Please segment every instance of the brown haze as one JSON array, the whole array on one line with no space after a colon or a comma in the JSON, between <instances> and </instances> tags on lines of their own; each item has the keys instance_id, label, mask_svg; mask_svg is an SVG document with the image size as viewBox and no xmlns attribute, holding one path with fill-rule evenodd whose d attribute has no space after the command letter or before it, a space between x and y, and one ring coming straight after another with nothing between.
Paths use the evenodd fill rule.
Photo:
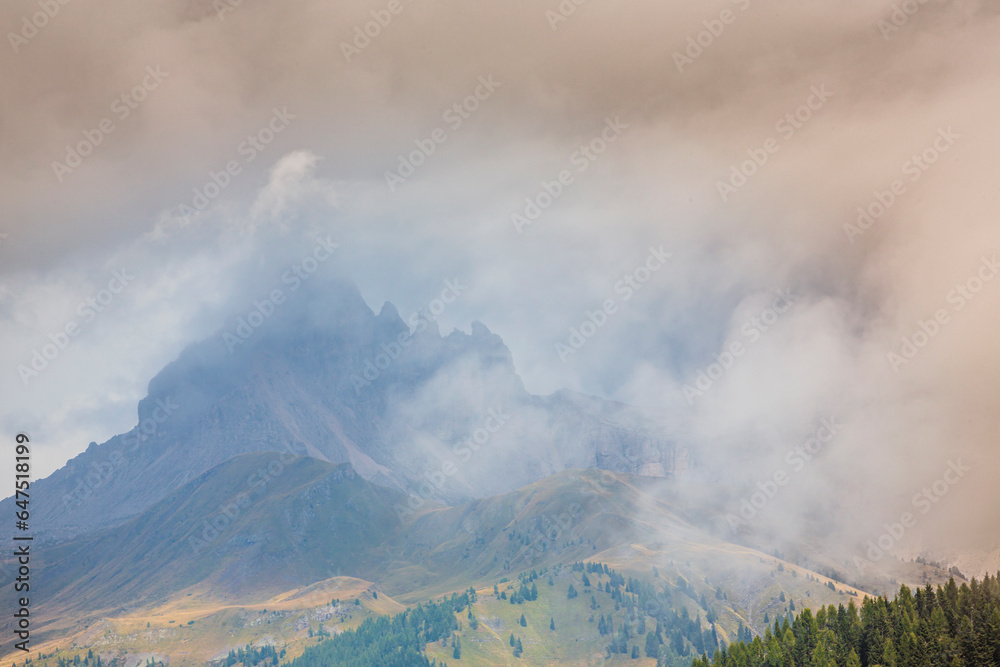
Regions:
<instances>
[{"instance_id":1,"label":"brown haze","mask_svg":"<svg viewBox=\"0 0 1000 667\"><path fill-rule=\"evenodd\" d=\"M783 455L815 430L821 417L834 416L845 427L762 511L759 520L795 531L821 528L849 545L875 537L956 459L973 468L920 520L907 549L997 549L1000 514L996 485L1000 373L1000 280L992 281L958 312L947 296L1000 250L996 156L1000 94L997 5L988 2L928 0L894 32L878 28L894 12L892 2L772 0L700 3L589 0L553 30L546 15L558 2L401 2L402 11L348 64L340 46L388 3L244 0L221 17L211 2L104 2L97 6L72 0L15 53L9 42L0 47L3 201L0 302L2 422L6 433L27 429L46 449L37 471L46 475L88 445L130 428L147 380L186 344L224 327L322 234L342 243L336 270L355 279L373 308L390 299L406 314L431 300L444 280L459 277L472 287L441 319L443 332L480 318L507 342L529 390L542 393L565 387L631 402L660 417L730 484L749 489L785 465ZM26 388L15 370L122 266L136 281ZM672 260L579 351L562 363L555 347L614 291L615 281L645 261L649 246L663 246ZM509 219L611 118L629 126L538 220L519 235ZM296 117L204 213L184 221L176 211L269 120L275 107ZM706 394L690 405L681 390L732 341L748 342L740 327L770 305L775 289L791 289L797 301ZM489 76L501 84L404 185L391 193L382 174L444 122L441 115ZM116 129L61 183L51 165L106 116ZM720 199L717 183L771 136L780 148L727 202ZM951 318L911 361L894 371L886 357L940 308ZM906 188L884 216L852 242L843 228L897 178ZM112 101L141 82L149 65L169 74L126 119L110 112ZM725 9L735 19L680 73L673 57ZM948 128L959 138L914 183L901 169ZM832 94L790 138L781 137L775 125L823 86ZM4 2L0 26L18 32L36 2Z\"/></svg>"}]
</instances>

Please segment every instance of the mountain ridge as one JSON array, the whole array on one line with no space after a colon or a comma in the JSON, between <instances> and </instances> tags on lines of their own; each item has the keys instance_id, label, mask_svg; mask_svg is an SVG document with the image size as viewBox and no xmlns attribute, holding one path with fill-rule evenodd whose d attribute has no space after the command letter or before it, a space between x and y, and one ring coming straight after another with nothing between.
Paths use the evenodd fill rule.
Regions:
<instances>
[{"instance_id":1,"label":"mountain ridge","mask_svg":"<svg viewBox=\"0 0 1000 667\"><path fill-rule=\"evenodd\" d=\"M137 404L138 426L99 445L95 443L50 476L34 483L33 527L40 541L56 541L123 523L215 465L243 453L289 450L333 463L348 462L365 478L425 501L459 502L509 491L568 467L595 467L669 477L683 467L686 455L656 427L621 404L562 392L542 397L526 392L503 340L477 321L468 333L456 331L442 337L435 321L421 316L412 331L389 302L375 315L352 284L338 283L323 289L297 305L286 304L231 352L220 335L190 345L150 381L148 395ZM484 431L484 424L496 410L511 417L491 432ZM469 441L476 455L456 454ZM0 502L1 509L14 501L9 497Z\"/></svg>"}]
</instances>

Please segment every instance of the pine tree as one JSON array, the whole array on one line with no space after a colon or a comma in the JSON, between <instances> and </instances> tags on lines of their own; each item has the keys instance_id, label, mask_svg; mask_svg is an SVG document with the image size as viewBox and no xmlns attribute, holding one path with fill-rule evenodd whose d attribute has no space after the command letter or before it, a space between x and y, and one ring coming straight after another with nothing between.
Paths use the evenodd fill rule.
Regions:
<instances>
[{"instance_id":1,"label":"pine tree","mask_svg":"<svg viewBox=\"0 0 1000 667\"><path fill-rule=\"evenodd\" d=\"M649 632L646 634L645 647L645 653L647 657L653 658L657 658L659 653L659 642L655 633L656 632Z\"/></svg>"},{"instance_id":2,"label":"pine tree","mask_svg":"<svg viewBox=\"0 0 1000 667\"><path fill-rule=\"evenodd\" d=\"M554 631L556 628L555 629L554 617L553 617L551 618L550 619L550 630Z\"/></svg>"},{"instance_id":3,"label":"pine tree","mask_svg":"<svg viewBox=\"0 0 1000 667\"><path fill-rule=\"evenodd\" d=\"M891 637L887 638L883 649L881 662L886 667L897 667L897 653Z\"/></svg>"},{"instance_id":4,"label":"pine tree","mask_svg":"<svg viewBox=\"0 0 1000 667\"><path fill-rule=\"evenodd\" d=\"M460 638L456 638L453 653L453 658L457 660L461 658L461 645Z\"/></svg>"},{"instance_id":5,"label":"pine tree","mask_svg":"<svg viewBox=\"0 0 1000 667\"><path fill-rule=\"evenodd\" d=\"M523 613L521 614L519 622L522 627L526 627L527 625L526 619Z\"/></svg>"}]
</instances>

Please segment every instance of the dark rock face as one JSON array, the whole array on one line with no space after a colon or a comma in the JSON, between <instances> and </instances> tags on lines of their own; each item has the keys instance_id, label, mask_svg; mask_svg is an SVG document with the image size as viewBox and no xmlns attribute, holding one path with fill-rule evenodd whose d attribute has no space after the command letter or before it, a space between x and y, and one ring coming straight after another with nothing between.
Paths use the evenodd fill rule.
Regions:
<instances>
[{"instance_id":1,"label":"dark rock face","mask_svg":"<svg viewBox=\"0 0 1000 667\"><path fill-rule=\"evenodd\" d=\"M116 525L136 515L207 470L242 453L284 451L336 463L348 463L365 479L409 494L414 505L430 500L454 503L510 491L568 468L596 468L653 476L671 476L684 466L686 453L623 405L562 391L544 398L526 393L504 341L476 321L468 334L457 332L442 337L433 321L404 322L390 303L374 315L353 285L340 284L287 304L245 338L223 338L223 333L189 347L150 382L148 396L139 403L137 427L77 456L49 478L37 481L33 515L40 538L60 539L92 529Z\"/></svg>"}]
</instances>

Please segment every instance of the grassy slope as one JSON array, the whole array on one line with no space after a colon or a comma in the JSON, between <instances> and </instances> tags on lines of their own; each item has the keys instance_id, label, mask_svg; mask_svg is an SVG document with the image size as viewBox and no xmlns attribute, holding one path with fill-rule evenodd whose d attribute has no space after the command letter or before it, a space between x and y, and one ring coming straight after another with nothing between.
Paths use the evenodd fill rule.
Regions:
<instances>
[{"instance_id":1,"label":"grassy slope","mask_svg":"<svg viewBox=\"0 0 1000 667\"><path fill-rule=\"evenodd\" d=\"M479 620L479 629L471 630L465 613L459 614L462 651L460 660L454 660L451 646L430 645L426 654L452 666L482 667L504 665L586 665L627 664L647 667L655 664L655 659L645 657L645 637L635 637L628 647L638 643L641 652L638 661L620 653L607 660L605 650L610 637L599 635L596 615L612 613L617 628L626 617L624 606L617 612L611 595L597 589L598 584L608 581L607 576L588 574L593 587L583 587L581 574L564 567L553 576L554 585L549 587L546 575L538 578L539 597L537 601L514 605L493 595L492 586L478 590L479 599L473 606L473 612ZM608 563L609 567L652 583L659 589L668 586L674 589L675 610L686 606L692 619L700 613L705 630L710 627L704 620L706 613L695 600L705 593L710 607L719 615L718 630L721 637L728 629L733 635L740 619L748 614L735 598L734 592L722 585L723 591L733 599L719 600L714 597L715 582L691 581L692 595L679 595L661 569L659 577L654 577L649 569L642 567L642 572L630 571L629 567ZM787 609L787 603L778 602L778 593L783 590L789 600L798 595L802 604L796 608L832 603L847 603L850 597L829 590L823 582L806 580L801 574L792 575L791 570L778 571L772 559L760 565L768 584L764 588L774 592L774 604L769 606L772 616ZM510 633L521 639L525 651L519 659L513 658L509 640ZM568 599L566 593L571 582L580 593L575 599ZM647 615L647 630L655 630L656 621ZM626 566L639 567L641 560L625 561ZM528 622L525 628L518 624L522 612ZM598 606L596 610L590 610L592 595ZM555 631L549 629L550 618L555 620ZM508 584L500 584L500 592Z\"/></svg>"},{"instance_id":2,"label":"grassy slope","mask_svg":"<svg viewBox=\"0 0 1000 667\"><path fill-rule=\"evenodd\" d=\"M171 665L199 665L225 656L229 650L251 644L271 643L284 648L288 659L300 654L305 647L321 639L309 636L310 629L317 634L322 626L328 633L353 628L370 616L399 613L406 607L383 594L378 594L376 586L370 582L348 577L337 577L251 604L219 604L196 592L185 593L159 606L131 615L102 618L67 636L34 645L33 656L39 651L49 657L33 663L54 665L57 657L72 659L74 655L85 655L90 648L106 662L113 656L129 655L139 660L154 656L159 661L169 657ZM23 655L7 655L6 660L19 660ZM337 605L330 604L334 598L339 601Z\"/></svg>"}]
</instances>

